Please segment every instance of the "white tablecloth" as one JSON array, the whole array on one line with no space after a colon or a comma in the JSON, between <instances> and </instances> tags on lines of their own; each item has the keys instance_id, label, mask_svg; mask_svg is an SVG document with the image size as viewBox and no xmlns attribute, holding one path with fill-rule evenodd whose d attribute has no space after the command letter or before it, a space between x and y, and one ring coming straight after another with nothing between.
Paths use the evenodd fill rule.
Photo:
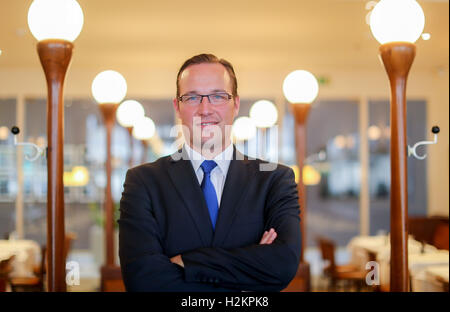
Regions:
<instances>
[{"instance_id":1,"label":"white tablecloth","mask_svg":"<svg viewBox=\"0 0 450 312\"><path fill-rule=\"evenodd\" d=\"M390 258L390 236L380 235L378 236L357 236L352 239L347 246L351 254L351 261L352 263L361 267L361 269L365 269L365 266L368 261L368 252L375 253L377 261ZM408 241L408 254L417 254L422 252L422 248L425 253L433 253L437 251L437 248L428 244L424 245L420 242L413 239L410 235Z\"/></svg>"},{"instance_id":2,"label":"white tablecloth","mask_svg":"<svg viewBox=\"0 0 450 312\"><path fill-rule=\"evenodd\" d=\"M444 291L442 282L438 279L441 279L448 282L449 278L449 268L448 264L444 265L433 265L428 267L414 275L412 279L412 283L413 291L420 292L440 292Z\"/></svg>"},{"instance_id":3,"label":"white tablecloth","mask_svg":"<svg viewBox=\"0 0 450 312\"><path fill-rule=\"evenodd\" d=\"M368 252L373 252L376 256L376 260L379 265L379 274L381 287L387 289L389 284L390 276L390 240L389 236L360 236L352 238L347 247L351 254L352 263L358 265L361 269L365 269L366 264L368 261ZM410 236L408 240L408 261L409 271L411 275L412 287L412 291L426 291L422 289L428 287L423 285L423 281L425 281L425 271L431 267L449 264L449 254L447 250L439 250L435 247L427 244L424 245L420 242L415 240Z\"/></svg>"},{"instance_id":4,"label":"white tablecloth","mask_svg":"<svg viewBox=\"0 0 450 312\"><path fill-rule=\"evenodd\" d=\"M0 240L0 260L7 259L13 255L15 255L15 258L12 264L14 270L11 272L11 276L19 277L32 276L33 274L33 270L34 266L40 263L41 253L41 249L38 243L34 241L30 240Z\"/></svg>"}]
</instances>

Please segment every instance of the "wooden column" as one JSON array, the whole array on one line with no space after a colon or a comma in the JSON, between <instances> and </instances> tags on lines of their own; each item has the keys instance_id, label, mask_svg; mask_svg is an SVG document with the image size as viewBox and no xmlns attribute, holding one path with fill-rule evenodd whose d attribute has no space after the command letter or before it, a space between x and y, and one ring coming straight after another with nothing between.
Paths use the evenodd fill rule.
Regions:
<instances>
[{"instance_id":1,"label":"wooden column","mask_svg":"<svg viewBox=\"0 0 450 312\"><path fill-rule=\"evenodd\" d=\"M16 217L16 226L15 230L17 234L17 239L24 239L25 234L24 231L24 204L23 197L24 189L23 154L23 147L18 145L16 156L17 187L16 200L15 199ZM16 125L22 130L17 135L18 141L23 142L24 135L25 131L25 99L22 93L16 99Z\"/></svg>"},{"instance_id":2,"label":"wooden column","mask_svg":"<svg viewBox=\"0 0 450 312\"><path fill-rule=\"evenodd\" d=\"M297 164L299 169L298 184L298 188L300 211L300 223L302 244L300 258L300 262L297 274L300 277L304 280L305 290L310 292L310 271L309 264L304 259L305 250L307 246L306 229L306 217L307 213L306 200L306 193L303 181L303 170L306 151L306 123L311 104L297 103L294 104L291 104L291 106L295 121L295 138L296 148Z\"/></svg>"},{"instance_id":3,"label":"wooden column","mask_svg":"<svg viewBox=\"0 0 450 312\"><path fill-rule=\"evenodd\" d=\"M37 48L40 60L45 73L48 90L47 113L47 138L48 142L47 157L48 186L47 193L47 287L49 292L58 291L66 291L65 276L64 242L65 238L64 215L64 196L63 173L64 116L63 93L63 87L66 74L71 59L73 47L73 43L63 40L52 40L39 41Z\"/></svg>"},{"instance_id":4,"label":"wooden column","mask_svg":"<svg viewBox=\"0 0 450 312\"><path fill-rule=\"evenodd\" d=\"M407 133L406 114L406 85L407 77L415 56L415 45L410 43L402 42L396 42L385 44L380 46L380 54L388 75L390 81L391 95L390 116L391 120L391 138L390 142L391 164L391 191L390 195L391 223L391 230L390 234L391 242L390 275L390 290L394 292L404 292L408 291L408 233L407 224L408 210L407 177L407 142L406 137Z\"/></svg>"},{"instance_id":5,"label":"wooden column","mask_svg":"<svg viewBox=\"0 0 450 312\"><path fill-rule=\"evenodd\" d=\"M300 217L301 219L300 224L301 228L302 238L301 263L304 261L304 250L306 247L307 242L306 237L305 220L306 222L306 196L305 187L303 181L303 176L302 172L304 165L304 161L306 153L306 122L310 107L310 104L292 104L291 107L294 115L295 123L295 136L296 148L297 164L299 169L298 184L299 201L300 209Z\"/></svg>"},{"instance_id":6,"label":"wooden column","mask_svg":"<svg viewBox=\"0 0 450 312\"><path fill-rule=\"evenodd\" d=\"M148 145L149 145L147 141L148 140L142 140L143 151L142 155L141 164L144 164L146 162L148 153Z\"/></svg>"},{"instance_id":7,"label":"wooden column","mask_svg":"<svg viewBox=\"0 0 450 312\"><path fill-rule=\"evenodd\" d=\"M133 128L132 126L130 127L126 127L127 131L129 135L130 151L129 164L129 168L132 168L133 166L134 161L133 156L133 139L132 132Z\"/></svg>"},{"instance_id":8,"label":"wooden column","mask_svg":"<svg viewBox=\"0 0 450 312\"><path fill-rule=\"evenodd\" d=\"M104 208L105 218L105 250L105 267L111 267L115 266L114 235L114 204L112 199L111 186L112 167L111 156L111 140L112 132L115 122L115 113L119 104L113 103L105 103L99 105L103 118L106 130L106 139L107 137L106 147L107 151L106 156L107 156L105 165L106 169L106 178L107 184L106 184Z\"/></svg>"}]
</instances>

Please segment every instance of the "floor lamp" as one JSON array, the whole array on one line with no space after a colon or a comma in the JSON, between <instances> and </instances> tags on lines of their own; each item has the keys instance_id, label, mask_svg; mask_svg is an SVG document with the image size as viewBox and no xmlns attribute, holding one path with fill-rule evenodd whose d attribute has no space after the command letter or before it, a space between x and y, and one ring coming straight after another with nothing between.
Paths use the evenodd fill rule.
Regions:
<instances>
[{"instance_id":1,"label":"floor lamp","mask_svg":"<svg viewBox=\"0 0 450 312\"><path fill-rule=\"evenodd\" d=\"M240 117L236 118L232 126L232 137L234 142L236 146L240 146L242 149L244 154L249 154L248 147L248 141L255 137L257 131L256 126L253 120L245 115Z\"/></svg>"},{"instance_id":2,"label":"floor lamp","mask_svg":"<svg viewBox=\"0 0 450 312\"><path fill-rule=\"evenodd\" d=\"M129 167L131 168L134 162L133 159L133 138L132 133L134 124L144 116L145 112L143 106L138 102L134 100L126 100L120 104L117 110L116 116L118 123L128 131L130 143L130 148Z\"/></svg>"},{"instance_id":3,"label":"floor lamp","mask_svg":"<svg viewBox=\"0 0 450 312\"><path fill-rule=\"evenodd\" d=\"M132 133L133 137L142 142L144 151L143 149L142 163L146 162L148 144L148 140L149 140L155 135L156 129L155 125L152 119L148 117L144 116L139 119L134 125Z\"/></svg>"},{"instance_id":4,"label":"floor lamp","mask_svg":"<svg viewBox=\"0 0 450 312\"><path fill-rule=\"evenodd\" d=\"M300 277L305 278L306 284L306 290L310 291L310 272L309 265L304 258L304 251L307 247L306 230L306 220L307 212L305 187L303 181L303 175L304 163L306 152L306 128L307 118L310 110L311 104L317 96L319 88L317 80L310 72L303 70L297 70L290 73L285 79L283 83L283 92L290 105L295 121L295 139L297 163L299 169L298 182L298 187L300 211L300 223L302 239L302 244L298 274Z\"/></svg>"},{"instance_id":5,"label":"floor lamp","mask_svg":"<svg viewBox=\"0 0 450 312\"><path fill-rule=\"evenodd\" d=\"M47 156L47 274L47 291L52 292L66 291L65 274L66 269L64 255L65 230L64 223L64 195L63 172L64 116L63 93L64 82L74 46L72 42L77 38L81 31L83 24L83 11L76 0L34 0L31 5L28 12L28 23L32 34L38 41L37 50L46 78L48 91L47 110L47 139L48 143Z\"/></svg>"},{"instance_id":6,"label":"floor lamp","mask_svg":"<svg viewBox=\"0 0 450 312\"><path fill-rule=\"evenodd\" d=\"M274 103L270 101L266 100L259 100L254 103L251 107L249 113L249 117L253 122L257 129L257 147L258 145L257 154L258 157L267 160L268 153L267 140L267 130L275 125L278 119L278 112L276 107Z\"/></svg>"},{"instance_id":7,"label":"floor lamp","mask_svg":"<svg viewBox=\"0 0 450 312\"><path fill-rule=\"evenodd\" d=\"M114 126L117 107L126 95L127 85L123 76L118 72L111 70L100 72L94 79L92 85L92 92L93 96L99 105L99 108L102 114L106 130L106 185L104 207L105 219L104 217L105 232L106 260L101 270L102 290L103 292L105 282L111 271L118 270L115 261L114 238L114 204L112 199L111 188L112 165L111 158L111 142L112 130Z\"/></svg>"},{"instance_id":8,"label":"floor lamp","mask_svg":"<svg viewBox=\"0 0 450 312\"><path fill-rule=\"evenodd\" d=\"M390 290L396 292L407 292L409 287L408 260L408 231L407 227L408 207L407 180L407 159L406 86L407 77L415 56L415 47L414 42L421 36L425 22L423 10L415 0L401 0L393 1L381 0L374 8L370 16L370 25L372 33L381 45L379 49L381 59L390 81L391 95L390 115L391 121L391 139L390 143L391 161L391 180L390 211L391 228L390 232L391 246L390 271Z\"/></svg>"}]
</instances>

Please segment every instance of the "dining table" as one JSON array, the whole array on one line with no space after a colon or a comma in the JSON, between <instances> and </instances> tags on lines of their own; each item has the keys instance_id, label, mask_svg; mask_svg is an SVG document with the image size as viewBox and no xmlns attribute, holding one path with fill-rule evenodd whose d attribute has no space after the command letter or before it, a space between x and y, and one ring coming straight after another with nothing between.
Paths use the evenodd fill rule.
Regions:
<instances>
[{"instance_id":1,"label":"dining table","mask_svg":"<svg viewBox=\"0 0 450 312\"><path fill-rule=\"evenodd\" d=\"M41 248L38 242L32 240L20 239L10 239L6 240L0 240L0 261L8 259L12 256L14 256L12 263L12 270L10 274L11 277L29 277L33 276L33 271L35 266L39 264L41 260Z\"/></svg>"}]
</instances>

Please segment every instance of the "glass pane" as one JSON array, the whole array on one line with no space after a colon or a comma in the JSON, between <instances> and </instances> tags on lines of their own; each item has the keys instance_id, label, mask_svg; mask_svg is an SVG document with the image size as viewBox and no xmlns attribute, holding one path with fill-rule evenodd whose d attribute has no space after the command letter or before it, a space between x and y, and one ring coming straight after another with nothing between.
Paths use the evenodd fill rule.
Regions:
<instances>
[{"instance_id":1,"label":"glass pane","mask_svg":"<svg viewBox=\"0 0 450 312\"><path fill-rule=\"evenodd\" d=\"M2 239L15 230L15 199L17 188L16 159L16 148L14 145L14 138L11 132L11 128L15 125L16 119L16 103L15 99L9 99L0 99L0 239Z\"/></svg>"},{"instance_id":2,"label":"glass pane","mask_svg":"<svg viewBox=\"0 0 450 312\"><path fill-rule=\"evenodd\" d=\"M388 99L381 101L369 101L369 135L370 157L369 188L370 186L370 231L372 235L390 232L390 103ZM427 215L427 185L426 160L419 160L408 156L408 215ZM416 142L430 139L431 129L426 129L426 102L421 100L408 101L407 106L407 144L413 146ZM426 148L419 148L417 152L420 156L426 153Z\"/></svg>"},{"instance_id":3,"label":"glass pane","mask_svg":"<svg viewBox=\"0 0 450 312\"><path fill-rule=\"evenodd\" d=\"M360 175L359 148L358 103L354 101L336 100L325 100L314 103L310 111L307 123L307 141L306 162L313 168L315 173L320 173L320 182L314 185L306 185L307 214L306 214L308 246L316 246L315 238L320 235L331 238L340 246L346 245L351 238L359 233L359 213ZM283 122L283 140L282 159L285 164L292 165L296 164L296 159L294 133L294 120L286 104L286 113ZM325 159L321 158L326 155Z\"/></svg>"}]
</instances>

